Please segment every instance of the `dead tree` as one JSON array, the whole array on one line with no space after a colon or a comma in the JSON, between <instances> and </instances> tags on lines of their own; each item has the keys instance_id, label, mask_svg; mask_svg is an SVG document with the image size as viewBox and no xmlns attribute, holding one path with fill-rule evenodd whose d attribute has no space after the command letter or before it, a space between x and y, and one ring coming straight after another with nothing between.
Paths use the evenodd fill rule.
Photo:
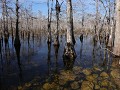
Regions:
<instances>
[{"instance_id":1,"label":"dead tree","mask_svg":"<svg viewBox=\"0 0 120 90\"><path fill-rule=\"evenodd\" d=\"M98 8L98 4L99 0L96 0L96 18L95 31L95 35L99 36L98 35L98 12L99 14Z\"/></svg>"},{"instance_id":2,"label":"dead tree","mask_svg":"<svg viewBox=\"0 0 120 90\"><path fill-rule=\"evenodd\" d=\"M49 0L47 1L48 13L48 26L47 24L48 30L48 38L47 43L51 43L51 21L52 17L53 5L53 0L52 0L51 9L50 11L50 4L49 6L50 2Z\"/></svg>"},{"instance_id":3,"label":"dead tree","mask_svg":"<svg viewBox=\"0 0 120 90\"><path fill-rule=\"evenodd\" d=\"M73 34L74 36L73 31L73 21L72 8L72 4L71 0L67 0L67 39L66 46L65 46L63 58L67 58L72 59L76 57L76 55L74 47Z\"/></svg>"},{"instance_id":4,"label":"dead tree","mask_svg":"<svg viewBox=\"0 0 120 90\"><path fill-rule=\"evenodd\" d=\"M2 12L3 22L3 26L4 36L5 44L8 43L9 36L8 29L8 10L7 1L6 0L2 0Z\"/></svg>"},{"instance_id":5,"label":"dead tree","mask_svg":"<svg viewBox=\"0 0 120 90\"><path fill-rule=\"evenodd\" d=\"M18 0L16 0L16 32L14 44L15 47L20 47L21 43L20 44L19 33L19 4Z\"/></svg>"},{"instance_id":6,"label":"dead tree","mask_svg":"<svg viewBox=\"0 0 120 90\"><path fill-rule=\"evenodd\" d=\"M58 1L59 0L56 0L56 15L57 23L57 27L55 31L54 44L55 45L59 46L59 30L60 28L59 23L59 19L60 9L60 5Z\"/></svg>"},{"instance_id":7,"label":"dead tree","mask_svg":"<svg viewBox=\"0 0 120 90\"><path fill-rule=\"evenodd\" d=\"M113 7L113 13L114 13L110 20L111 24L110 30L109 41L108 46L113 47L114 45L115 32L115 26L116 28L115 24L116 26L115 15L116 17L115 12L115 0L113 1L113 5L114 9ZM111 10L110 11L111 6L110 5L110 1L109 4L109 14Z\"/></svg>"},{"instance_id":8,"label":"dead tree","mask_svg":"<svg viewBox=\"0 0 120 90\"><path fill-rule=\"evenodd\" d=\"M114 45L113 52L115 55L120 56L120 0L116 0L116 24L115 37Z\"/></svg>"}]
</instances>

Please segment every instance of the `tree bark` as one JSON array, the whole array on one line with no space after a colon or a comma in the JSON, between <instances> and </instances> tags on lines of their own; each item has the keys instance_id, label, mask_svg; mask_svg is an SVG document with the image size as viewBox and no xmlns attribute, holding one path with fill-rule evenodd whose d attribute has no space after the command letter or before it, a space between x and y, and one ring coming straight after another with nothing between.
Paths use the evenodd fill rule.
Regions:
<instances>
[{"instance_id":1,"label":"tree bark","mask_svg":"<svg viewBox=\"0 0 120 90\"><path fill-rule=\"evenodd\" d=\"M52 9L53 5L53 0L52 1L51 10L50 12L50 8L49 3L50 3L49 0L47 1L48 13L48 38L47 43L51 43L51 38L52 40L51 35L51 25L52 13L53 7Z\"/></svg>"},{"instance_id":2,"label":"tree bark","mask_svg":"<svg viewBox=\"0 0 120 90\"><path fill-rule=\"evenodd\" d=\"M16 0L16 34L14 44L16 46L20 46L19 31L19 11L18 0Z\"/></svg>"},{"instance_id":3,"label":"tree bark","mask_svg":"<svg viewBox=\"0 0 120 90\"><path fill-rule=\"evenodd\" d=\"M66 57L70 59L72 58L72 59L76 57L76 55L74 47L73 37L72 36L74 35L73 30L73 21L72 8L72 4L71 0L67 0L67 42L66 46L64 50L64 57Z\"/></svg>"},{"instance_id":4,"label":"tree bark","mask_svg":"<svg viewBox=\"0 0 120 90\"><path fill-rule=\"evenodd\" d=\"M8 28L8 13L7 9L6 0L2 0L2 7L3 11L2 9L3 21L4 32L4 36L5 44L9 43L8 42L9 37Z\"/></svg>"},{"instance_id":5,"label":"tree bark","mask_svg":"<svg viewBox=\"0 0 120 90\"><path fill-rule=\"evenodd\" d=\"M59 28L60 30L59 23L59 18L60 10L60 6L58 0L56 0L56 15L57 23L57 27L55 31L55 32L54 45L60 46L59 45Z\"/></svg>"},{"instance_id":6,"label":"tree bark","mask_svg":"<svg viewBox=\"0 0 120 90\"><path fill-rule=\"evenodd\" d=\"M114 44L113 53L118 56L120 56L120 0L116 0L116 25L115 38Z\"/></svg>"}]
</instances>

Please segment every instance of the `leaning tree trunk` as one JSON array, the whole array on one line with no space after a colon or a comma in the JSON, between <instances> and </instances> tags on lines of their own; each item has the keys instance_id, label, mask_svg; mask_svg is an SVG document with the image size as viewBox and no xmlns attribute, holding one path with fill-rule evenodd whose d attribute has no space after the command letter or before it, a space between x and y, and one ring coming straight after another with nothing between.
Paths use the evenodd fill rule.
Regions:
<instances>
[{"instance_id":1,"label":"leaning tree trunk","mask_svg":"<svg viewBox=\"0 0 120 90\"><path fill-rule=\"evenodd\" d=\"M19 47L20 45L19 32L19 11L18 0L16 0L16 34L14 44L16 47Z\"/></svg>"},{"instance_id":2,"label":"leaning tree trunk","mask_svg":"<svg viewBox=\"0 0 120 90\"><path fill-rule=\"evenodd\" d=\"M120 56L120 0L116 0L116 24L115 37L114 46L113 51L115 55Z\"/></svg>"},{"instance_id":3,"label":"leaning tree trunk","mask_svg":"<svg viewBox=\"0 0 120 90\"><path fill-rule=\"evenodd\" d=\"M67 0L67 43L65 48L63 57L71 58L75 58L76 56L75 49L74 48L74 44L72 36L73 36L73 21L72 8L72 4L71 0Z\"/></svg>"}]
</instances>

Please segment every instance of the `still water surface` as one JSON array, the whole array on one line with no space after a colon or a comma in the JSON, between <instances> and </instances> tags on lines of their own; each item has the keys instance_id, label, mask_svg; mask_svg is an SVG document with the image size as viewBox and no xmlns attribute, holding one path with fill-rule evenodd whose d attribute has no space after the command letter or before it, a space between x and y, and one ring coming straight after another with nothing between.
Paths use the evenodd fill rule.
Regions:
<instances>
[{"instance_id":1,"label":"still water surface","mask_svg":"<svg viewBox=\"0 0 120 90\"><path fill-rule=\"evenodd\" d=\"M50 75L49 74L60 72L58 71L64 69L68 68L72 68L74 66L79 66L85 68L91 68L96 65L101 66L103 67L104 59L104 50L99 48L97 43L95 47L93 41L93 37L89 35L88 37L84 36L83 42L80 41L79 36L76 36L76 40L75 49L77 56L77 58L73 61L64 61L62 56L64 51L65 41L65 36L60 37L60 46L59 48L55 48L52 43L51 46L48 46L46 42L47 42L47 38L45 36L41 37L38 37L33 40L32 37L29 42L29 44L27 39L21 40L20 54L18 49L17 53L16 51L13 44L12 46L12 40L10 37L9 42L9 44L8 44L5 49L5 45L3 44L1 52L0 65L0 86L1 88L5 88L16 87L30 81L36 77L40 76L40 82L44 82L45 78L46 78ZM108 64L104 66L106 67ZM16 55L17 54L19 55Z\"/></svg>"}]
</instances>

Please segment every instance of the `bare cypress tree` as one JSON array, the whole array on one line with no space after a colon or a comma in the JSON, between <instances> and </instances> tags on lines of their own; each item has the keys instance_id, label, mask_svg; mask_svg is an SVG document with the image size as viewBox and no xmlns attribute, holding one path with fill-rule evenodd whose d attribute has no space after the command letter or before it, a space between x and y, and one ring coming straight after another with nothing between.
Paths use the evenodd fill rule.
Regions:
<instances>
[{"instance_id":1,"label":"bare cypress tree","mask_svg":"<svg viewBox=\"0 0 120 90\"><path fill-rule=\"evenodd\" d=\"M69 5L70 3L70 9L71 17L70 15L71 19L70 22L72 25L71 26L72 38L73 44L75 44L76 43L74 35L74 31L72 30L74 30L73 21L73 14L72 5L72 1L70 0L69 3L70 1Z\"/></svg>"},{"instance_id":2,"label":"bare cypress tree","mask_svg":"<svg viewBox=\"0 0 120 90\"><path fill-rule=\"evenodd\" d=\"M56 0L56 15L57 23L57 27L55 31L55 32L54 45L60 46L59 45L59 28L60 30L59 23L59 19L60 9L60 5L58 1L59 0Z\"/></svg>"},{"instance_id":3,"label":"bare cypress tree","mask_svg":"<svg viewBox=\"0 0 120 90\"><path fill-rule=\"evenodd\" d=\"M107 23L108 21L108 31L107 40L106 41L108 46L112 46L109 44L111 44L111 40L112 36L110 35L112 35L111 22L111 2L112 1L108 0L109 6L108 10L109 9L108 11L109 13L107 20L108 18Z\"/></svg>"},{"instance_id":4,"label":"bare cypress tree","mask_svg":"<svg viewBox=\"0 0 120 90\"><path fill-rule=\"evenodd\" d=\"M53 5L53 0L52 1L51 8L51 12L50 9L50 4L49 6L50 2L49 0L47 1L48 13L48 39L47 43L51 43L51 21L52 17Z\"/></svg>"},{"instance_id":5,"label":"bare cypress tree","mask_svg":"<svg viewBox=\"0 0 120 90\"><path fill-rule=\"evenodd\" d=\"M5 44L6 43L7 43L9 38L8 27L8 16L7 5L6 0L2 0L2 10L3 22L4 35Z\"/></svg>"},{"instance_id":6,"label":"bare cypress tree","mask_svg":"<svg viewBox=\"0 0 120 90\"><path fill-rule=\"evenodd\" d=\"M10 17L10 24L11 28L12 40L12 45L14 43L14 39L13 30L13 20L11 15Z\"/></svg>"},{"instance_id":7,"label":"bare cypress tree","mask_svg":"<svg viewBox=\"0 0 120 90\"><path fill-rule=\"evenodd\" d=\"M114 46L113 51L115 55L120 56L120 0L116 0L116 24L115 37Z\"/></svg>"},{"instance_id":8,"label":"bare cypress tree","mask_svg":"<svg viewBox=\"0 0 120 90\"><path fill-rule=\"evenodd\" d=\"M115 12L116 12L115 8L116 10L116 2L115 4L116 0L114 0L114 4L113 2L114 6L114 14L112 20L113 18L113 24L112 37L112 41L111 39L112 43L112 48L114 45L115 35L116 23L115 16L116 16Z\"/></svg>"},{"instance_id":9,"label":"bare cypress tree","mask_svg":"<svg viewBox=\"0 0 120 90\"><path fill-rule=\"evenodd\" d=\"M95 33L98 37L98 12L99 14L98 9L98 4L99 0L96 0L96 22L95 29Z\"/></svg>"},{"instance_id":10,"label":"bare cypress tree","mask_svg":"<svg viewBox=\"0 0 120 90\"><path fill-rule=\"evenodd\" d=\"M112 16L110 20L111 22L110 33L108 46L113 47L114 45L115 32L115 27L116 23L115 18L115 8L116 4L115 6L115 0L113 2L114 9L113 10L114 15L113 13L113 18ZM110 0L109 3L109 14L111 10L110 11L111 6L110 5Z\"/></svg>"},{"instance_id":11,"label":"bare cypress tree","mask_svg":"<svg viewBox=\"0 0 120 90\"><path fill-rule=\"evenodd\" d=\"M73 15L72 10L72 4L71 0L67 0L67 42L66 46L64 50L64 54L63 57L71 58L75 58L76 56L75 50L74 47L74 42L72 36L74 35L73 32L73 17L72 13Z\"/></svg>"},{"instance_id":12,"label":"bare cypress tree","mask_svg":"<svg viewBox=\"0 0 120 90\"><path fill-rule=\"evenodd\" d=\"M19 48L20 44L19 33L19 5L18 0L16 0L16 34L14 44L17 48L17 45Z\"/></svg>"}]
</instances>

